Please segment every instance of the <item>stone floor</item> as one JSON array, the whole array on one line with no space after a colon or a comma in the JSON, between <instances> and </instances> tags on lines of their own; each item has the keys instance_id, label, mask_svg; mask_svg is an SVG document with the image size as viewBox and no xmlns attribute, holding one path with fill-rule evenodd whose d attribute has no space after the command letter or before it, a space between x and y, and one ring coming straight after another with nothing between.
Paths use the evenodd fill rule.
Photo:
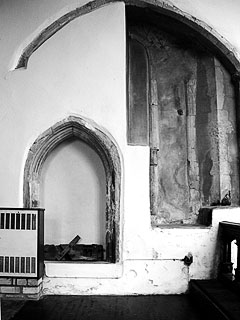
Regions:
<instances>
[{"instance_id":1,"label":"stone floor","mask_svg":"<svg viewBox=\"0 0 240 320\"><path fill-rule=\"evenodd\" d=\"M2 320L60 320L106 320L130 320L134 319L143 320L198 320L203 319L187 295L160 295L158 296L46 296L39 301L29 301L21 305L19 301L14 301L10 302L2 301Z\"/></svg>"},{"instance_id":2,"label":"stone floor","mask_svg":"<svg viewBox=\"0 0 240 320\"><path fill-rule=\"evenodd\" d=\"M1 320L8 320L12 319L13 316L24 306L25 302L25 301L18 300L14 301L10 300L2 300L1 303L2 314L2 318L0 317Z\"/></svg>"}]
</instances>

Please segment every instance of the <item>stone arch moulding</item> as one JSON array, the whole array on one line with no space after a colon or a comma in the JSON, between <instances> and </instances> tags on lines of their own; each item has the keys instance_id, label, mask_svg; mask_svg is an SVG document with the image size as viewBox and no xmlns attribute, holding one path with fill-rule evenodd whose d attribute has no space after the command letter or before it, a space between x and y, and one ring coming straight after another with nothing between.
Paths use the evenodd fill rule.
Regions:
<instances>
[{"instance_id":1,"label":"stone arch moulding","mask_svg":"<svg viewBox=\"0 0 240 320\"><path fill-rule=\"evenodd\" d=\"M22 51L14 69L27 68L28 61L31 55L45 42L66 25L75 19L79 17L111 3L124 2L126 6L134 6L149 9L174 19L194 31L198 35L200 35L206 46L215 51L216 54L223 62L233 77L236 73L238 78L240 74L240 63L235 54L233 49L227 41L205 23L182 11L175 6L165 2L162 0L157 1L155 0L94 0L72 10L68 12L53 22L37 34L35 37Z\"/></svg>"},{"instance_id":2,"label":"stone arch moulding","mask_svg":"<svg viewBox=\"0 0 240 320\"><path fill-rule=\"evenodd\" d=\"M85 119L73 116L69 117L57 123L41 134L35 141L29 150L24 170L23 191L23 204L25 208L37 207L41 207L40 198L40 183L41 171L45 160L52 150L58 146L62 142L73 137L81 140L88 144L99 156L104 166L106 177L106 260L109 262L119 262L120 256L119 244L120 226L120 203L121 181L121 163L118 149L112 138L100 129L91 121L86 121Z\"/></svg>"}]
</instances>

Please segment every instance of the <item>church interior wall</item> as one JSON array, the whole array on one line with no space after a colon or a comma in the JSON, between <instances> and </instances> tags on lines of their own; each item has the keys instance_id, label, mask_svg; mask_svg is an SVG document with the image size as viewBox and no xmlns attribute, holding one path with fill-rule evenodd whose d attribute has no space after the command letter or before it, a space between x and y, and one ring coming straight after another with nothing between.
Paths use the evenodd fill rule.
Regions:
<instances>
[{"instance_id":1,"label":"church interior wall","mask_svg":"<svg viewBox=\"0 0 240 320\"><path fill-rule=\"evenodd\" d=\"M1 150L0 163L0 207L23 207L23 187L24 167L30 147L43 132L69 116L73 116L90 119L111 136L118 148L122 166L120 212L120 261L113 266L105 264L87 266L68 263L66 269L61 262L46 264L46 274L43 281L43 294L163 294L186 293L190 279L206 279L216 275L216 253L217 225L227 214L230 221L239 220L239 208L215 209L213 216L212 227L181 226L161 227L153 227L151 223L149 192L149 146L131 146L127 144L126 51L126 32L125 3L118 1L104 6L74 20L56 33L37 50L32 54L26 69L14 70L13 66L25 44L45 25L77 6L85 5L86 1L53 0L49 1L9 1L0 0L0 126L1 130L0 141ZM238 35L240 31L240 23L236 16L240 6L237 0L232 2L232 7L226 7L227 1L210 2L206 0L198 1L194 4L189 0L164 1L170 6L177 7L188 16L193 16L202 21L202 25L208 24L217 33L224 37L222 41L231 46L236 57L240 57L240 41ZM220 86L221 79L230 77L216 59L214 64L218 69L218 98L221 105L220 115L225 122L227 103L231 104L231 119L235 118L232 109L234 99L232 89ZM229 162L222 160L222 191L226 184L238 185L238 178L236 157L232 156L230 165L233 169L229 175ZM230 155L235 153L236 138L231 136L232 131L227 131L228 137L233 143L228 146ZM189 255L193 256L193 263L189 266L184 265L183 258Z\"/></svg>"}]
</instances>

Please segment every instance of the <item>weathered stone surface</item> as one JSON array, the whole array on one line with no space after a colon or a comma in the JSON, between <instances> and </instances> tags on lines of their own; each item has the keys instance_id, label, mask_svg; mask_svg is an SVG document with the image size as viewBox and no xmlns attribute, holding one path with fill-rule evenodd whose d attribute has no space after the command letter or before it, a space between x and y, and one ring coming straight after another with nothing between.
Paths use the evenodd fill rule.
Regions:
<instances>
[{"instance_id":1,"label":"weathered stone surface","mask_svg":"<svg viewBox=\"0 0 240 320\"><path fill-rule=\"evenodd\" d=\"M71 116L57 123L46 131L41 134L30 149L25 166L24 175L23 200L25 207L41 207L40 197L41 187L40 180L42 167L46 158L52 150L62 142L73 137L81 140L85 142L99 155L104 167L106 175L106 229L111 235L111 241L106 243L107 257L106 259L111 262L119 261L120 257L119 251L120 217L120 203L121 181L121 166L120 157L118 149L110 135L92 121L78 117Z\"/></svg>"},{"instance_id":2,"label":"weathered stone surface","mask_svg":"<svg viewBox=\"0 0 240 320\"><path fill-rule=\"evenodd\" d=\"M42 287L38 286L36 287L23 287L22 290L23 294L28 294L26 295L33 294L38 294L40 292L41 288Z\"/></svg>"},{"instance_id":3,"label":"weathered stone surface","mask_svg":"<svg viewBox=\"0 0 240 320\"><path fill-rule=\"evenodd\" d=\"M30 286L37 286L41 284L42 282L42 278L38 279L27 279L27 285Z\"/></svg>"},{"instance_id":4,"label":"weathered stone surface","mask_svg":"<svg viewBox=\"0 0 240 320\"><path fill-rule=\"evenodd\" d=\"M0 278L0 285L12 285L12 278Z\"/></svg>"},{"instance_id":5,"label":"weathered stone surface","mask_svg":"<svg viewBox=\"0 0 240 320\"><path fill-rule=\"evenodd\" d=\"M135 21L130 23L129 31L131 39L135 39L143 45L149 58L150 77L149 86L151 106L158 106L158 115L149 107L149 131L151 152L150 159L150 191L151 213L158 216L152 218L152 224L156 225L168 223L196 223L199 208L219 202L228 191L233 190L233 199L237 199L235 190L239 189L237 181L233 179L237 174L237 152L233 153L233 149L237 150L235 120L235 116L232 105L234 96L230 76L216 59L197 45L193 49L192 42L185 37L184 46L180 45L180 40L168 33L164 27L156 28L149 24L138 23ZM152 155L153 148L159 149L157 156L157 162L153 164ZM233 169L235 175L230 176ZM228 107L226 101L230 104Z\"/></svg>"},{"instance_id":6,"label":"weathered stone surface","mask_svg":"<svg viewBox=\"0 0 240 320\"><path fill-rule=\"evenodd\" d=\"M5 294L19 294L21 292L20 287L10 286L4 286L0 287L0 293Z\"/></svg>"},{"instance_id":7,"label":"weathered stone surface","mask_svg":"<svg viewBox=\"0 0 240 320\"><path fill-rule=\"evenodd\" d=\"M19 286L23 286L27 285L27 279L17 279L17 285Z\"/></svg>"}]
</instances>

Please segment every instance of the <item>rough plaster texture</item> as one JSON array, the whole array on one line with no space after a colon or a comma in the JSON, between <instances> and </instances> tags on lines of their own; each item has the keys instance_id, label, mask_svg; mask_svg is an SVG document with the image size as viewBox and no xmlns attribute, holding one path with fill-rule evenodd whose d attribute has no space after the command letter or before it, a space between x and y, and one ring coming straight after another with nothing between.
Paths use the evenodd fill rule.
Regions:
<instances>
[{"instance_id":1,"label":"rough plaster texture","mask_svg":"<svg viewBox=\"0 0 240 320\"><path fill-rule=\"evenodd\" d=\"M43 294L148 294L176 294L185 293L188 289L188 283L190 279L208 279L216 277L216 271L218 263L219 253L219 245L218 238L219 222L226 220L240 223L240 212L239 208L228 208L226 207L213 209L212 218L212 226L203 228L186 227L184 228L175 227L169 228L161 228L150 230L145 229L138 232L135 236L125 240L127 244L126 250L127 254L122 265L123 271L122 276L118 275L118 279L114 279L116 274L110 279L104 275L91 279L78 277L80 278L44 277ZM189 252L193 254L193 262L189 267L185 266L182 260Z\"/></svg>"},{"instance_id":2,"label":"rough plaster texture","mask_svg":"<svg viewBox=\"0 0 240 320\"><path fill-rule=\"evenodd\" d=\"M45 277L44 284L43 294L70 294L114 294L118 295L127 294L162 294L181 293L186 292L188 285L188 274L187 267L184 266L182 262L176 261L157 261L142 260L138 261L124 261L124 268L123 277L116 279L86 279L76 278L72 279L68 278L53 278Z\"/></svg>"},{"instance_id":3,"label":"rough plaster texture","mask_svg":"<svg viewBox=\"0 0 240 320\"><path fill-rule=\"evenodd\" d=\"M237 150L234 106L229 98L226 106L225 98L232 97L233 87L231 80L223 66L210 54L186 35L178 34L170 34L164 30L164 25L157 28L152 26L153 21L144 23L141 18L135 19L129 13L128 30L131 46L134 41L140 43L148 58L149 77L141 78L139 71L143 58L133 51L130 61L130 74L134 75L129 82L130 98L139 110L144 110L145 105L139 108L138 98L144 90L144 84L149 83L148 93L151 106L148 111L149 115L149 143L151 150L155 148L158 150L155 163L150 166L150 184L152 220L154 224L175 223L196 223L199 209L203 206L211 205L220 201L230 190L232 194L232 204L238 204L238 182L230 178L230 173L237 177L238 171L235 165L237 161ZM143 145L145 141L140 139L140 134L146 132L139 127L134 134ZM138 118L144 118L131 110L132 101L129 108L129 114ZM131 120L128 125L128 132L134 124ZM143 86L137 85L140 77ZM131 66L138 62L138 69ZM227 88L230 93L225 93ZM228 149L230 143L232 149ZM221 77L222 72L225 76ZM153 110L153 106L157 111Z\"/></svg>"},{"instance_id":4,"label":"rough plaster texture","mask_svg":"<svg viewBox=\"0 0 240 320\"><path fill-rule=\"evenodd\" d=\"M0 193L1 206L22 206L22 190L24 165L31 145L42 132L71 113L92 119L110 132L120 147L124 161L124 172L121 207L123 225L122 258L123 276L118 279L51 278L45 276L43 284L44 294L129 294L181 293L186 291L189 278L208 278L215 274L214 257L216 245L217 223L222 220L239 221L239 209L219 209L213 217L213 228L159 228L151 229L149 195L149 147L132 147L126 145L125 52L125 24L123 3L111 4L73 21L57 33L33 54L27 70L9 72L19 55L19 48L24 48L29 39L39 33L41 26L45 27L56 18L67 12L75 5L83 5L85 1L46 1L9 1L0 0L0 10L1 49L0 54L0 121L1 127L0 144L1 148L0 169L1 182ZM224 7L230 3L222 0L220 2L198 1L196 5L187 0L165 1L171 6L176 5L188 15L195 17L212 25L219 33L224 35L239 56L240 50L239 30L240 26L239 19L235 19L240 3L235 1L233 6ZM193 264L187 269L181 260L190 251L193 255ZM226 184L230 178L237 180L237 176L230 173L226 164L227 171ZM232 92L227 99L232 103Z\"/></svg>"},{"instance_id":5,"label":"rough plaster texture","mask_svg":"<svg viewBox=\"0 0 240 320\"><path fill-rule=\"evenodd\" d=\"M236 131L236 121L235 98L235 94L229 78L229 74L228 74L223 66L215 59L215 67L216 89L217 94L216 97L217 102L218 134L214 137L219 139L219 161L220 181L221 199L227 193L228 189L230 190L229 186L232 185L232 198L233 202L238 203L239 199L239 189L238 174L239 172L237 158L235 155L237 154L237 145L236 140L237 138L233 131Z\"/></svg>"}]
</instances>

